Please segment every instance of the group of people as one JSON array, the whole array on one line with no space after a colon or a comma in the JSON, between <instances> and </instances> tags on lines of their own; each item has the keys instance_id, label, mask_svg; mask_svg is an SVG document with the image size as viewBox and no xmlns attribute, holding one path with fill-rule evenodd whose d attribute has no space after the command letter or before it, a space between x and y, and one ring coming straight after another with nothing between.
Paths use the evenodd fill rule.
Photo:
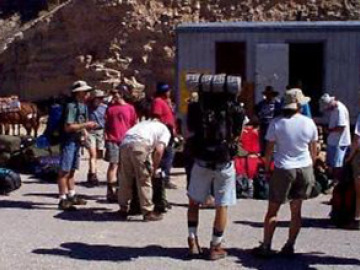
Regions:
<instances>
[{"instance_id":1,"label":"group of people","mask_svg":"<svg viewBox=\"0 0 360 270\"><path fill-rule=\"evenodd\" d=\"M104 94L101 90L94 90L83 81L73 83L72 90L74 101L66 105L64 125L65 134L61 148L61 169L58 180L60 197L59 208L63 210L74 210L74 206L85 204L84 200L75 193L74 174L79 167L79 150L83 141L90 152L90 170L88 176L89 183L96 185L98 181L96 174L96 157L102 143L101 136L105 138L106 160L110 163L107 175L108 186L107 198L110 202L117 201L119 205L119 218L126 220L131 211L131 201L138 200L139 207L145 221L156 221L162 219L161 210L166 211L166 204L157 209L153 199L157 189L176 188L170 181L170 169L174 155L171 141L177 133L173 108L171 104L169 84L161 83L157 85L156 97L147 111L146 120L139 121L135 108L124 99L125 88L111 90L111 99L106 106L103 102ZM233 159L237 152L236 143L246 120L245 113L236 96L229 98L226 93L218 93L211 97L200 91L197 98L189 103L187 119L188 138L186 142L187 158L185 162L188 179L188 252L190 257L200 256L203 252L198 237L199 211L201 205L206 203L209 195L213 195L216 214L213 227L209 258L215 260L226 257L227 253L223 246L224 233L226 228L228 207L236 204L235 172ZM260 123L261 143L264 148L265 162L265 170L269 176L269 198L268 208L264 221L264 239L259 247L254 248L254 254L265 257L272 255L271 243L275 231L278 211L283 204L290 202L291 218L288 239L280 252L285 255L293 255L295 244L301 228L301 212L303 201L308 199L315 183L313 166L318 154L318 132L317 127L311 117L309 106L310 98L305 96L300 88L288 88L280 101L275 99L277 94L272 87L267 87L264 92L265 99L258 105L256 110ZM327 148L327 163L330 168L334 179L340 181L342 168L345 162L352 161L357 195L357 204L356 213L351 228L360 230L360 156L359 152L360 126L360 116L357 122L353 143L351 144L349 113L344 104L328 94L324 94L319 102L323 111L329 113ZM273 161L275 166L270 176L270 165ZM91 102L86 105L90 91L92 97ZM164 198L165 192L159 196Z\"/></svg>"},{"instance_id":2,"label":"group of people","mask_svg":"<svg viewBox=\"0 0 360 270\"><path fill-rule=\"evenodd\" d=\"M165 212L167 207L164 187L177 188L174 184L170 182L170 172L174 154L170 143L172 138L176 133L175 120L170 97L170 86L165 83L159 83L157 87L156 96L152 102L145 110L144 119L139 119L135 106L126 101L130 91L124 85L112 90L105 103L105 92L93 88L83 81L77 81L71 86L72 101L64 105L61 124L63 128L61 143L60 171L58 176L59 196L59 210L76 210L75 205L85 205L86 201L75 192L74 173L79 168L80 158L80 148L85 147L89 152L89 161L88 184L94 186L99 184L97 173L97 159L102 156L105 148L105 159L109 164L107 172L107 192L106 197L108 202L118 202L120 206L119 216L124 217L128 216L130 203L134 193L139 203L139 207L145 221L154 221L159 220L163 217L154 210L152 183L155 178L161 181L163 204L159 212ZM162 177L154 177L160 174Z\"/></svg>"}]
</instances>

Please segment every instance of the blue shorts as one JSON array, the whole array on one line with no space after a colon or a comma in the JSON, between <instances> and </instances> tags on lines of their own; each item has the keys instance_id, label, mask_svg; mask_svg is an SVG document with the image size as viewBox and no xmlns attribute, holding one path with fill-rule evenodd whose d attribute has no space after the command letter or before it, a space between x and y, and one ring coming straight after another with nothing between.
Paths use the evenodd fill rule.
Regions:
<instances>
[{"instance_id":1,"label":"blue shorts","mask_svg":"<svg viewBox=\"0 0 360 270\"><path fill-rule=\"evenodd\" d=\"M65 172L69 172L73 170L77 170L79 168L80 162L80 145L74 141L65 141L61 146L61 148L60 169Z\"/></svg>"},{"instance_id":2,"label":"blue shorts","mask_svg":"<svg viewBox=\"0 0 360 270\"><path fill-rule=\"evenodd\" d=\"M334 146L328 145L327 148L327 152L326 161L328 166L332 168L339 168L343 167L345 157L349 148L349 146Z\"/></svg>"},{"instance_id":3,"label":"blue shorts","mask_svg":"<svg viewBox=\"0 0 360 270\"><path fill-rule=\"evenodd\" d=\"M211 193L211 186L213 185L214 189L215 205L218 206L230 206L236 204L236 194L235 181L236 183L235 171L233 163L229 163L228 165L223 168L216 169L212 169L200 166L196 160L192 169L190 182L188 192L188 196L193 200L198 203L205 203L206 199Z\"/></svg>"}]
</instances>

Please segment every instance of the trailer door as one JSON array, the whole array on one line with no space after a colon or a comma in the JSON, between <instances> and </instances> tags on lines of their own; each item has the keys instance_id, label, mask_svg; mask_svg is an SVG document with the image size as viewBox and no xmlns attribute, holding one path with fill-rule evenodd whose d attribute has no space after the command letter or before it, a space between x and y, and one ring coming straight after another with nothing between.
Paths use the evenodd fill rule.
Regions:
<instances>
[{"instance_id":1,"label":"trailer door","mask_svg":"<svg viewBox=\"0 0 360 270\"><path fill-rule=\"evenodd\" d=\"M274 87L274 89L280 93L280 97L282 96L288 84L289 76L289 49L288 44L258 44L256 48L256 57L255 84L256 88L255 95L256 102L259 102L262 98L262 92L267 85L270 85Z\"/></svg>"}]
</instances>

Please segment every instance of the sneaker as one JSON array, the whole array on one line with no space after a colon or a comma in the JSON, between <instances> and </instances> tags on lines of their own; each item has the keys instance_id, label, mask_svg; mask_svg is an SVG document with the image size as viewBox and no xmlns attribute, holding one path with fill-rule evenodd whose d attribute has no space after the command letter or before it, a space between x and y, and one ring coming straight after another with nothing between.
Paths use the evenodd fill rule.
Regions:
<instances>
[{"instance_id":1,"label":"sneaker","mask_svg":"<svg viewBox=\"0 0 360 270\"><path fill-rule=\"evenodd\" d=\"M289 257L294 255L295 254L294 247L294 246L289 244L285 244L282 249L281 248L280 254L284 256L288 256Z\"/></svg>"},{"instance_id":2,"label":"sneaker","mask_svg":"<svg viewBox=\"0 0 360 270\"><path fill-rule=\"evenodd\" d=\"M67 211L71 211L76 210L76 208L70 200L66 199L62 199L59 201L58 208L60 210Z\"/></svg>"},{"instance_id":3,"label":"sneaker","mask_svg":"<svg viewBox=\"0 0 360 270\"><path fill-rule=\"evenodd\" d=\"M252 252L255 256L263 258L268 258L274 255L276 253L272 250L271 250L270 246L267 246L262 243L261 242L260 246L253 249Z\"/></svg>"},{"instance_id":4,"label":"sneaker","mask_svg":"<svg viewBox=\"0 0 360 270\"><path fill-rule=\"evenodd\" d=\"M79 196L80 195L75 195L72 197L68 197L68 200L74 205L86 205L87 203L87 201Z\"/></svg>"},{"instance_id":5,"label":"sneaker","mask_svg":"<svg viewBox=\"0 0 360 270\"><path fill-rule=\"evenodd\" d=\"M221 243L220 243L217 245L213 245L211 241L210 246L210 250L209 259L212 260L217 260L225 258L227 256L227 252L221 247Z\"/></svg>"},{"instance_id":6,"label":"sneaker","mask_svg":"<svg viewBox=\"0 0 360 270\"><path fill-rule=\"evenodd\" d=\"M163 216L162 215L157 213L153 211L146 213L143 218L144 221L146 222L155 221L159 221L163 219Z\"/></svg>"},{"instance_id":7,"label":"sneaker","mask_svg":"<svg viewBox=\"0 0 360 270\"><path fill-rule=\"evenodd\" d=\"M360 230L360 220L353 220L349 225L345 226L346 229L353 230Z\"/></svg>"},{"instance_id":8,"label":"sneaker","mask_svg":"<svg viewBox=\"0 0 360 270\"><path fill-rule=\"evenodd\" d=\"M166 184L165 182L165 188L168 189L177 189L178 188L177 185L171 182L167 182Z\"/></svg>"},{"instance_id":9,"label":"sneaker","mask_svg":"<svg viewBox=\"0 0 360 270\"><path fill-rule=\"evenodd\" d=\"M189 249L188 252L188 257L193 258L191 257L196 257L203 254L203 252L200 246L198 241L198 237L192 238L188 237L188 245Z\"/></svg>"}]
</instances>

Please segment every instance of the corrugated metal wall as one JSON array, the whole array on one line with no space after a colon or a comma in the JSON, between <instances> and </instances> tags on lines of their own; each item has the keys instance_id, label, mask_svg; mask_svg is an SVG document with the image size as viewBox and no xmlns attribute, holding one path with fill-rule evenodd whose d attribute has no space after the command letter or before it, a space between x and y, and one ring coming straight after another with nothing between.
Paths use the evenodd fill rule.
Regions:
<instances>
[{"instance_id":1,"label":"corrugated metal wall","mask_svg":"<svg viewBox=\"0 0 360 270\"><path fill-rule=\"evenodd\" d=\"M353 31L320 31L293 31L266 31L236 32L234 31L227 33L217 31L213 33L208 31L204 32L182 32L178 33L178 61L177 66L179 74L186 71L204 71L215 72L216 65L215 60L215 50L216 42L232 41L241 42L246 42L247 66L247 77L249 82L255 82L255 76L256 45L259 43L271 43L320 42L324 42L324 87L323 91L333 94L348 106L353 122L359 111L358 99L359 101L360 57L359 53L360 45L360 27L359 32ZM180 77L178 77L179 86L180 88ZM311 65L311 59L309 59L309 65Z\"/></svg>"}]
</instances>

